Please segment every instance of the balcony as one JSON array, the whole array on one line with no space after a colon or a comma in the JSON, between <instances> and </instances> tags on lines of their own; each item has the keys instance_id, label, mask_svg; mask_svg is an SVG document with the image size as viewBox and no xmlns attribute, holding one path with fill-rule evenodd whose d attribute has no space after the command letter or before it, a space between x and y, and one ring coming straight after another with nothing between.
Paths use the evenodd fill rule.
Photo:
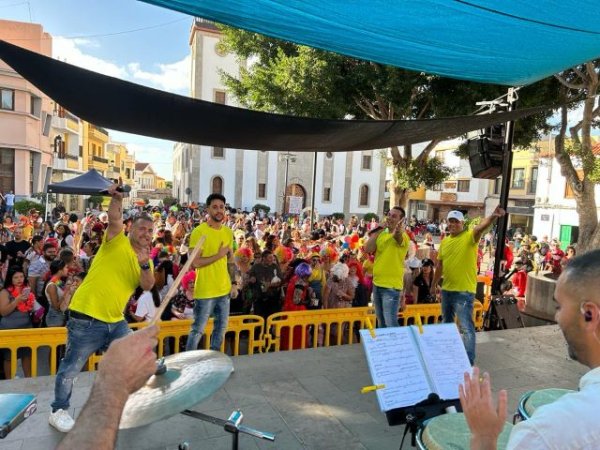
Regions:
<instances>
[{"instance_id":1,"label":"balcony","mask_svg":"<svg viewBox=\"0 0 600 450\"><path fill-rule=\"evenodd\" d=\"M528 182L527 185L527 189L526 191L528 195L535 195L537 186L537 181L533 182Z\"/></svg>"},{"instance_id":2,"label":"balcony","mask_svg":"<svg viewBox=\"0 0 600 450\"><path fill-rule=\"evenodd\" d=\"M106 158L101 157L97 156L93 155L95 156L92 156L92 160L95 162L103 163L104 164L108 164L109 160Z\"/></svg>"}]
</instances>

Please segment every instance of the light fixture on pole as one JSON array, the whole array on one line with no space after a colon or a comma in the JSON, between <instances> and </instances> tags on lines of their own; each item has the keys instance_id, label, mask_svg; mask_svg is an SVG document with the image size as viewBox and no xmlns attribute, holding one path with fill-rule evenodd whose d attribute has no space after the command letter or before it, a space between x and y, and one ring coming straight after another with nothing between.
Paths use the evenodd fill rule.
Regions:
<instances>
[{"instance_id":1,"label":"light fixture on pole","mask_svg":"<svg viewBox=\"0 0 600 450\"><path fill-rule=\"evenodd\" d=\"M280 160L286 162L285 168L284 185L283 197L282 214L286 214L287 195L288 181L289 165L290 161L295 164L297 154L290 153L289 151L279 156Z\"/></svg>"}]
</instances>

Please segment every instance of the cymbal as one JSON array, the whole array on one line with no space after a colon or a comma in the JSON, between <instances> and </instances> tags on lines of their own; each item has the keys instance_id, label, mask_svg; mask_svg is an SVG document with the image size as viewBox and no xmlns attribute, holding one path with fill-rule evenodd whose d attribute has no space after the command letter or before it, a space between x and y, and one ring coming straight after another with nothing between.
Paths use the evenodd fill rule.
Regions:
<instances>
[{"instance_id":1,"label":"cymbal","mask_svg":"<svg viewBox=\"0 0 600 450\"><path fill-rule=\"evenodd\" d=\"M193 406L209 397L221 388L230 376L233 367L231 359L226 355L220 352L205 350L183 352L168 356L164 361L168 369L163 375L152 375L144 386L130 396L124 408L120 424L120 429L126 429L146 425L167 418Z\"/></svg>"}]
</instances>

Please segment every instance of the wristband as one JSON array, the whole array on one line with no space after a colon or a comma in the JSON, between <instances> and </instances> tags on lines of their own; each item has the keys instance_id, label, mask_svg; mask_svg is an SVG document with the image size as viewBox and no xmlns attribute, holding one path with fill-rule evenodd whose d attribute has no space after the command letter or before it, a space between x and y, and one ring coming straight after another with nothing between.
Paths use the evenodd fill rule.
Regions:
<instances>
[{"instance_id":1,"label":"wristband","mask_svg":"<svg viewBox=\"0 0 600 450\"><path fill-rule=\"evenodd\" d=\"M144 264L140 264L140 269L146 271L150 269L150 265L148 262Z\"/></svg>"}]
</instances>

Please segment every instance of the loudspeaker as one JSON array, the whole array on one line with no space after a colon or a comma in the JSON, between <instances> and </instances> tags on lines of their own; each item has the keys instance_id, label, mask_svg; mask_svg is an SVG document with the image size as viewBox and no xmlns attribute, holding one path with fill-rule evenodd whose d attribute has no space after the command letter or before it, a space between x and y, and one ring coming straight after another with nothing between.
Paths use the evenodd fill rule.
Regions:
<instances>
[{"instance_id":1,"label":"loudspeaker","mask_svg":"<svg viewBox=\"0 0 600 450\"><path fill-rule=\"evenodd\" d=\"M480 137L473 139L469 139L467 144L469 152L469 161L473 177L485 179L494 179L501 175L503 162L504 150L503 144L497 140L493 140L487 137Z\"/></svg>"},{"instance_id":2,"label":"loudspeaker","mask_svg":"<svg viewBox=\"0 0 600 450\"><path fill-rule=\"evenodd\" d=\"M517 306L517 299L513 296L506 295L504 296L497 296L493 297L490 303L489 310L485 313L484 324L484 331L518 328L523 328L524 326L523 321Z\"/></svg>"}]
</instances>

